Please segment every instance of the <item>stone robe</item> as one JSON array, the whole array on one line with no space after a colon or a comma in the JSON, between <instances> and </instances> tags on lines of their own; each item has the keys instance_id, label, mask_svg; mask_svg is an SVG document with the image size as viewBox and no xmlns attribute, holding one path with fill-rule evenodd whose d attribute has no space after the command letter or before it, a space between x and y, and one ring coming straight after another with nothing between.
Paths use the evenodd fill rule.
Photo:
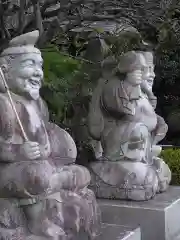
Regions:
<instances>
[{"instance_id":1,"label":"stone robe","mask_svg":"<svg viewBox=\"0 0 180 240\"><path fill-rule=\"evenodd\" d=\"M98 161L90 165L94 173L93 183L97 182L101 186L108 187L109 185L113 186L114 191L118 191L119 193L117 197L136 200L146 200L153 197L159 190L159 183L164 182L164 186L163 189L166 189L170 180L168 173L169 171L166 165L162 168L162 173L160 177L156 171L160 169L156 167L158 164L154 165L151 149L152 145L152 132L156 135L158 119L153 107L148 100L143 94L139 86L134 88L129 85L130 89L128 89L128 85L116 78L106 82L102 87L101 93L99 96L99 108L103 121L99 121L100 124L103 123L103 129L101 125L97 125L95 117L91 116L92 122L91 129L93 129L93 123L100 138L103 150L102 160L107 160L104 162ZM143 148L138 143L131 147L131 135L136 127L138 129L136 139L135 137L134 142L142 140ZM103 196L109 197L111 190L103 193L103 188L95 191L98 197ZM126 194L126 191L130 191L132 194ZM138 131L142 136L143 137L138 136Z\"/></svg>"},{"instance_id":2,"label":"stone robe","mask_svg":"<svg viewBox=\"0 0 180 240\"><path fill-rule=\"evenodd\" d=\"M23 98L12 93L12 98L25 131L30 141L38 142L41 150L41 157L36 160L25 159L21 153L21 146L24 141L23 136L8 98L6 94L0 94L0 197L0 206L3 204L0 208L0 224L6 228L0 228L0 238L5 239L27 239L32 233L32 239L36 239L35 235L49 237L64 236L64 239L70 239L82 226L91 237L96 235L99 229L100 215L93 192L86 188L90 182L90 176L89 171L85 168L74 164L77 153L75 143L68 133L54 124L49 122L49 116L47 108L42 99L30 103ZM27 214L28 218L28 226L30 232L28 235L25 223L27 219L25 221L21 208L23 208ZM56 211L52 210L53 205ZM18 217L22 221L16 220ZM31 215L33 216L32 222Z\"/></svg>"}]
</instances>

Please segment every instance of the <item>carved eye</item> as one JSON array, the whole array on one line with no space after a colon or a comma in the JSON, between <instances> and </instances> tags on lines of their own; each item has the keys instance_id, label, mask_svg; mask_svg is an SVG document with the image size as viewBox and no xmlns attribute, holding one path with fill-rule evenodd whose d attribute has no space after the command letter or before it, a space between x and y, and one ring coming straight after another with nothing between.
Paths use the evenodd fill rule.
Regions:
<instances>
[{"instance_id":1,"label":"carved eye","mask_svg":"<svg viewBox=\"0 0 180 240\"><path fill-rule=\"evenodd\" d=\"M33 66L34 65L34 61L32 60L27 60L23 62L20 64L23 66Z\"/></svg>"},{"instance_id":2,"label":"carved eye","mask_svg":"<svg viewBox=\"0 0 180 240\"><path fill-rule=\"evenodd\" d=\"M148 70L148 67L142 67L142 71L145 72L149 71Z\"/></svg>"}]
</instances>

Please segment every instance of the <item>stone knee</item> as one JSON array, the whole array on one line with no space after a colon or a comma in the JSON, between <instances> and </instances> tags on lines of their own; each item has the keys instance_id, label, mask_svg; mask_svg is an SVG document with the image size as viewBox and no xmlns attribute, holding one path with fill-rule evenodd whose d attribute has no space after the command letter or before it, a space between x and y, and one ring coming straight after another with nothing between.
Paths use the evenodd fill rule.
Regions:
<instances>
[{"instance_id":1,"label":"stone knee","mask_svg":"<svg viewBox=\"0 0 180 240\"><path fill-rule=\"evenodd\" d=\"M46 194L51 188L51 177L53 176L54 170L52 166L47 162L49 161L38 161L40 162L33 163L23 169L23 179L25 184L25 188L28 193L32 195L37 195Z\"/></svg>"},{"instance_id":2,"label":"stone knee","mask_svg":"<svg viewBox=\"0 0 180 240\"><path fill-rule=\"evenodd\" d=\"M74 188L78 190L78 189L82 189L87 186L88 186L91 180L91 178L90 173L88 169L82 166L76 165L69 165L71 166L66 166L62 168L65 170L66 170L71 173L72 177L73 178L71 178L73 182L72 181L72 186L74 186Z\"/></svg>"},{"instance_id":3,"label":"stone knee","mask_svg":"<svg viewBox=\"0 0 180 240\"><path fill-rule=\"evenodd\" d=\"M0 180L0 195L3 197L7 197L28 198L32 196L33 195L38 195L43 194L47 191L50 186L49 187L49 182L54 170L52 166L50 165L48 161L26 161L28 162L13 163L8 165L8 166L1 169Z\"/></svg>"}]
</instances>

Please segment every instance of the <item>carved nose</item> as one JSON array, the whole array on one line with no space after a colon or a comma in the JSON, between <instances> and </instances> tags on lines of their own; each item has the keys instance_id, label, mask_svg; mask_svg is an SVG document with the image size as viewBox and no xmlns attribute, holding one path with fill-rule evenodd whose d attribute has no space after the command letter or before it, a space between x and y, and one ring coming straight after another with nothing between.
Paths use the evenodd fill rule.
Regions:
<instances>
[{"instance_id":1,"label":"carved nose","mask_svg":"<svg viewBox=\"0 0 180 240\"><path fill-rule=\"evenodd\" d=\"M151 77L155 77L155 75L154 71L151 71L150 74Z\"/></svg>"},{"instance_id":2,"label":"carved nose","mask_svg":"<svg viewBox=\"0 0 180 240\"><path fill-rule=\"evenodd\" d=\"M43 75L43 73L41 69L36 69L34 73L35 76L38 77L42 77Z\"/></svg>"}]
</instances>

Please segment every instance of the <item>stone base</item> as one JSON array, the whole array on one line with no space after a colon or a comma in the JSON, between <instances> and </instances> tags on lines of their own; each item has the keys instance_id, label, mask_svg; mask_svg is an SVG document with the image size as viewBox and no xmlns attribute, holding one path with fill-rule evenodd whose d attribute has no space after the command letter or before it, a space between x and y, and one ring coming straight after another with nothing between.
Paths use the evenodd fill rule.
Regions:
<instances>
[{"instance_id":1,"label":"stone base","mask_svg":"<svg viewBox=\"0 0 180 240\"><path fill-rule=\"evenodd\" d=\"M175 187L171 186L166 193L158 194L154 199L147 201L142 202L114 200L99 200L99 204L102 212L102 220L104 223L131 226L140 226L141 232L142 240L176 240L180 239L180 187Z\"/></svg>"},{"instance_id":2,"label":"stone base","mask_svg":"<svg viewBox=\"0 0 180 240\"><path fill-rule=\"evenodd\" d=\"M180 235L179 235L173 240L180 240Z\"/></svg>"},{"instance_id":3,"label":"stone base","mask_svg":"<svg viewBox=\"0 0 180 240\"><path fill-rule=\"evenodd\" d=\"M120 200L146 201L152 199L157 193L166 191L169 185L171 178L171 173L168 166L164 162L161 158L153 159L155 165L151 166L141 162L125 161L115 161L117 162L106 161L98 160L100 161L93 162L89 165L89 169L91 174L91 182L89 186L95 194L97 198L113 199ZM158 169L158 171L155 170Z\"/></svg>"},{"instance_id":4,"label":"stone base","mask_svg":"<svg viewBox=\"0 0 180 240\"><path fill-rule=\"evenodd\" d=\"M134 228L123 226L112 224L103 224L102 227L100 236L94 239L97 240L134 240L141 240L141 233L140 228ZM78 236L73 240L89 240L88 235L82 232L78 234Z\"/></svg>"},{"instance_id":5,"label":"stone base","mask_svg":"<svg viewBox=\"0 0 180 240\"><path fill-rule=\"evenodd\" d=\"M48 239L44 237L31 235L32 236L29 236L25 239L23 240L46 240Z\"/></svg>"},{"instance_id":6,"label":"stone base","mask_svg":"<svg viewBox=\"0 0 180 240\"><path fill-rule=\"evenodd\" d=\"M133 240L141 240L141 235L140 228L132 228L124 226L117 225L111 224L104 224L102 228L102 234L96 239L99 240Z\"/></svg>"}]
</instances>

